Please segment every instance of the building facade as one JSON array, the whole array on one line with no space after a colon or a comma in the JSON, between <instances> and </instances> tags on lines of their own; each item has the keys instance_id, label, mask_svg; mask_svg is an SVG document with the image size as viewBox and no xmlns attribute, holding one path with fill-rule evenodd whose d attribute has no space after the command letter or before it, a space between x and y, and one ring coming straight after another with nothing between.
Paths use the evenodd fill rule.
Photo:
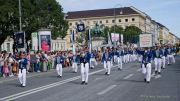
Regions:
<instances>
[{"instance_id":1,"label":"building facade","mask_svg":"<svg viewBox=\"0 0 180 101\"><path fill-rule=\"evenodd\" d=\"M151 27L152 27L151 19L148 15L143 12L142 12L134 7L130 6L132 7L114 8L108 9L90 10L84 11L68 12L66 18L69 24L69 29L68 29L66 38L67 46L68 50L70 48L71 50L71 34L73 30L75 30L76 25L81 22L82 24L82 22L87 26L91 28L95 26L96 23L101 24L102 24L105 26L106 26L110 27L115 25L120 26L124 28L128 26L135 26L139 28L144 32L142 33L151 33L152 29ZM78 33L76 33L75 36L78 36Z\"/></svg>"}]
</instances>

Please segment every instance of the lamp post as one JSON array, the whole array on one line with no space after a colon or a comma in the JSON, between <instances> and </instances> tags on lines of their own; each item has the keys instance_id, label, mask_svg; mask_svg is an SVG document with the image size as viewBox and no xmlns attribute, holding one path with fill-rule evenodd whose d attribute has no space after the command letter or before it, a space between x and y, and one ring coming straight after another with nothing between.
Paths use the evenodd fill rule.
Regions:
<instances>
[{"instance_id":1,"label":"lamp post","mask_svg":"<svg viewBox=\"0 0 180 101\"><path fill-rule=\"evenodd\" d=\"M120 6L121 8L119 9L121 9L120 13L122 16L123 12L123 9L121 4L118 4L114 6L114 34L115 32L116 20L116 7Z\"/></svg>"},{"instance_id":2,"label":"lamp post","mask_svg":"<svg viewBox=\"0 0 180 101\"><path fill-rule=\"evenodd\" d=\"M121 7L120 10L120 15L124 14L123 13L123 9L121 4L118 4L114 6L114 33L115 35L116 25L116 7L120 6ZM116 46L116 41L115 44Z\"/></svg>"},{"instance_id":3,"label":"lamp post","mask_svg":"<svg viewBox=\"0 0 180 101\"><path fill-rule=\"evenodd\" d=\"M21 16L22 18L21 7L21 0L19 0L19 22L20 32L22 32L22 19Z\"/></svg>"}]
</instances>

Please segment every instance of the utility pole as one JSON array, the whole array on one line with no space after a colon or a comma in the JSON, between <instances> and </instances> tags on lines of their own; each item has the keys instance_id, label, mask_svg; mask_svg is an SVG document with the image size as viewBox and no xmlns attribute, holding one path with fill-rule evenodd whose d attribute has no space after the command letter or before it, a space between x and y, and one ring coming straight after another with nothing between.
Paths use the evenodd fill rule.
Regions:
<instances>
[{"instance_id":1,"label":"utility pole","mask_svg":"<svg viewBox=\"0 0 180 101\"><path fill-rule=\"evenodd\" d=\"M21 7L21 0L19 0L19 22L20 32L22 32L22 19L21 16L22 18Z\"/></svg>"}]
</instances>

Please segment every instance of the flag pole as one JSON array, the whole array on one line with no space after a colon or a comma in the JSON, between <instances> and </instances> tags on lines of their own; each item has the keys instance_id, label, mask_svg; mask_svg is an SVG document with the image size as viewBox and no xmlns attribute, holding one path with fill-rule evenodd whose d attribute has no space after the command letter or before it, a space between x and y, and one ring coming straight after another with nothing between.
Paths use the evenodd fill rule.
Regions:
<instances>
[{"instance_id":1,"label":"flag pole","mask_svg":"<svg viewBox=\"0 0 180 101\"><path fill-rule=\"evenodd\" d=\"M75 55L75 51L74 38L74 29L72 32L72 44L73 48L72 46L73 55Z\"/></svg>"}]
</instances>

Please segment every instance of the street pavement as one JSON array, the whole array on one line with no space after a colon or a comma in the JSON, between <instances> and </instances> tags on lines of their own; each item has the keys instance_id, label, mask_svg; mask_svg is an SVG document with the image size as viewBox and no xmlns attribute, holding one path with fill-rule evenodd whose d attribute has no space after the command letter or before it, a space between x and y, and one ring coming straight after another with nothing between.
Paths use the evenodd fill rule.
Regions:
<instances>
[{"instance_id":1,"label":"street pavement","mask_svg":"<svg viewBox=\"0 0 180 101\"><path fill-rule=\"evenodd\" d=\"M32 73L28 74L27 81L27 86L23 88L20 86L17 77L9 78L0 78L0 101L180 101L180 56L176 56L176 63L172 65L166 66L166 68L162 71L161 75L152 76L151 82L149 84L144 82L144 76L141 72L140 63L135 62L133 63L123 64L123 70L119 71L117 68L117 64L114 65L109 76L103 74L105 73L102 64L100 64L93 69L90 69L89 80L88 85L81 85L80 68L78 73L73 73L71 68L63 68L63 77L58 79L55 69L47 72L37 73ZM153 67L154 69L154 64Z\"/></svg>"}]
</instances>

